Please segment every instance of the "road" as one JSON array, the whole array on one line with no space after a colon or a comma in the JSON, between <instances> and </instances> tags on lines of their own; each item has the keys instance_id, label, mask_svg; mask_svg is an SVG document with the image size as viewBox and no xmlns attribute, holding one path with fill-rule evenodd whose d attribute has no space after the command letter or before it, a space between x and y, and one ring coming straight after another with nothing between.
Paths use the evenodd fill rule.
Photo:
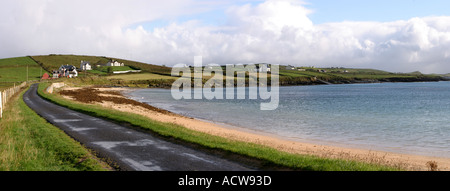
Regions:
<instances>
[{"instance_id":1,"label":"road","mask_svg":"<svg viewBox=\"0 0 450 191\"><path fill-rule=\"evenodd\" d=\"M106 120L97 118L62 107L45 100L37 94L37 84L34 84L23 96L25 103L39 115L55 126L61 129L67 134L88 148L96 152L99 157L106 158L112 161L118 165L120 170L133 171L242 171L255 170L245 165L234 161L225 159L221 156L196 149L192 147L174 143L155 136L151 134L143 132L116 124Z\"/></svg>"}]
</instances>

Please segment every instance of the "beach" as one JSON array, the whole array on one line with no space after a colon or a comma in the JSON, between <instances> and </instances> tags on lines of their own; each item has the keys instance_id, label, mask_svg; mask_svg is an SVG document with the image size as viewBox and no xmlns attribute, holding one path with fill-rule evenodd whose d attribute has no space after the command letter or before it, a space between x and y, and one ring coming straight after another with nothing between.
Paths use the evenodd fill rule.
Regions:
<instances>
[{"instance_id":1,"label":"beach","mask_svg":"<svg viewBox=\"0 0 450 191\"><path fill-rule=\"evenodd\" d=\"M226 138L232 140L254 143L274 148L278 150L296 154L311 155L327 158L338 159L353 160L391 166L398 167L409 170L418 171L425 171L430 169L430 164L436 164L438 169L442 171L450 171L450 159L444 158L405 154L363 149L329 145L324 145L305 142L293 141L283 137L270 135L270 134L247 130L244 128L236 128L211 122L183 116L152 107L148 107L137 104L132 101L128 102L104 101L94 101L90 104L97 104L109 108L117 110L141 115L153 120L166 123L171 123L179 125L189 129L209 134ZM129 100L124 94L119 92L133 91L131 89L125 88L94 88L101 93L98 94L104 97L112 97ZM74 88L65 86L62 90L78 90L82 88ZM65 98L74 100L74 98L69 96L64 96Z\"/></svg>"}]
</instances>

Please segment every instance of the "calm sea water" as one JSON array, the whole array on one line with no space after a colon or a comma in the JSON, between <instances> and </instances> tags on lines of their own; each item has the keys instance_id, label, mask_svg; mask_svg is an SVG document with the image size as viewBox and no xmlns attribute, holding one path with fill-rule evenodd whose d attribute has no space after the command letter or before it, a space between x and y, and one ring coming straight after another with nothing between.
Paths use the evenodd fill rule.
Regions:
<instances>
[{"instance_id":1,"label":"calm sea water","mask_svg":"<svg viewBox=\"0 0 450 191\"><path fill-rule=\"evenodd\" d=\"M243 128L253 131L267 133L290 139L315 143L405 153L444 157L450 157L450 82L433 82L431 83L392 83L310 86L280 87L280 104L278 109L273 111L259 111L261 100L174 100L171 95L171 91L164 89L140 89L129 93L130 98L183 115L196 118Z\"/></svg>"}]
</instances>

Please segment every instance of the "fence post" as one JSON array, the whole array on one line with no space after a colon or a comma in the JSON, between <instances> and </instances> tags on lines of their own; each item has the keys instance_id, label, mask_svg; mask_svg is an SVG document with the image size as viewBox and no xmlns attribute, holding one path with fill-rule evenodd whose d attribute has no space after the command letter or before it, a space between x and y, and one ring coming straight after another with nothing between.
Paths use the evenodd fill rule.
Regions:
<instances>
[{"instance_id":1,"label":"fence post","mask_svg":"<svg viewBox=\"0 0 450 191\"><path fill-rule=\"evenodd\" d=\"M0 120L2 118L3 114L3 101L4 103L3 97L3 93L4 92L0 91Z\"/></svg>"},{"instance_id":2,"label":"fence post","mask_svg":"<svg viewBox=\"0 0 450 191\"><path fill-rule=\"evenodd\" d=\"M2 97L2 93L0 90L0 119L2 118L3 108Z\"/></svg>"}]
</instances>

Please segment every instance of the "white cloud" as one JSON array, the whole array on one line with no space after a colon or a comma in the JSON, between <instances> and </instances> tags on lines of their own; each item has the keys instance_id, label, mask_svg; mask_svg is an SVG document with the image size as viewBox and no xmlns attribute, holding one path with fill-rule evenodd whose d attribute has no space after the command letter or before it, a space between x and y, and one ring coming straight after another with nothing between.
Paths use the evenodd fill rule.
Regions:
<instances>
[{"instance_id":1,"label":"white cloud","mask_svg":"<svg viewBox=\"0 0 450 191\"><path fill-rule=\"evenodd\" d=\"M5 57L52 53L102 55L132 59L157 64L173 65L179 63L193 63L193 56L202 55L205 63L215 63L222 64L263 62L298 65L335 66L375 68L398 72L416 71L442 73L450 72L450 17L436 17L414 18L409 20L388 22L344 22L315 25L308 17L313 12L305 8L301 2L285 0L270 0L263 2L232 6L222 1L167 0L162 2L142 0L122 1L113 1L99 0L95 1L37 0L7 0L0 3L0 57ZM229 6L225 11L227 21L220 25L212 26L203 24L201 18L180 23L175 22L151 30L136 23L144 23L162 19L172 20L187 15L192 15L218 9L214 6Z\"/></svg>"}]
</instances>

